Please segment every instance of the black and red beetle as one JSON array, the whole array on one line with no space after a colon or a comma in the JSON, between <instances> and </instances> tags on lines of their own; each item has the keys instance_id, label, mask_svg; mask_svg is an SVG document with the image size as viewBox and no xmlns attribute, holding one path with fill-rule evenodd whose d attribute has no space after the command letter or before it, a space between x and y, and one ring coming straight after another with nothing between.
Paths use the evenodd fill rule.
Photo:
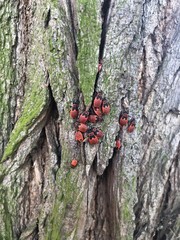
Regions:
<instances>
[{"instance_id":1,"label":"black and red beetle","mask_svg":"<svg viewBox=\"0 0 180 240\"><path fill-rule=\"evenodd\" d=\"M93 128L93 133L94 131L95 137L96 135L98 139L102 138L104 135L104 134L101 129L95 128Z\"/></svg>"},{"instance_id":2,"label":"black and red beetle","mask_svg":"<svg viewBox=\"0 0 180 240\"><path fill-rule=\"evenodd\" d=\"M78 116L78 112L79 114L78 109L78 103L80 102L76 101L73 101L73 104L71 108L70 113L71 118L76 119Z\"/></svg>"},{"instance_id":3,"label":"black and red beetle","mask_svg":"<svg viewBox=\"0 0 180 240\"><path fill-rule=\"evenodd\" d=\"M89 113L88 111L84 111L86 112L81 113L79 117L79 122L82 123L86 123L88 119Z\"/></svg>"},{"instance_id":4,"label":"black and red beetle","mask_svg":"<svg viewBox=\"0 0 180 240\"><path fill-rule=\"evenodd\" d=\"M100 92L98 92L95 97L93 101L93 107L96 108L100 108L102 103L102 93Z\"/></svg>"},{"instance_id":5,"label":"black and red beetle","mask_svg":"<svg viewBox=\"0 0 180 240\"><path fill-rule=\"evenodd\" d=\"M83 142L84 138L83 134L81 133L83 132L77 131L76 130L75 136L75 140L81 142Z\"/></svg>"},{"instance_id":6,"label":"black and red beetle","mask_svg":"<svg viewBox=\"0 0 180 240\"><path fill-rule=\"evenodd\" d=\"M134 131L135 127L135 118L131 118L128 122L127 132L129 132L130 133Z\"/></svg>"},{"instance_id":7,"label":"black and red beetle","mask_svg":"<svg viewBox=\"0 0 180 240\"><path fill-rule=\"evenodd\" d=\"M84 133L88 130L88 126L86 124L77 122L75 125L77 128L77 130L83 133Z\"/></svg>"},{"instance_id":8,"label":"black and red beetle","mask_svg":"<svg viewBox=\"0 0 180 240\"><path fill-rule=\"evenodd\" d=\"M119 119L119 123L122 128L124 126L127 125L128 121L128 113L126 112L121 112Z\"/></svg>"},{"instance_id":9,"label":"black and red beetle","mask_svg":"<svg viewBox=\"0 0 180 240\"><path fill-rule=\"evenodd\" d=\"M102 104L102 113L106 115L109 114L110 110L110 106L107 100L104 98Z\"/></svg>"},{"instance_id":10,"label":"black and red beetle","mask_svg":"<svg viewBox=\"0 0 180 240\"><path fill-rule=\"evenodd\" d=\"M98 143L99 139L98 138L94 133L95 132L90 132L88 135L88 141L90 144L94 144L93 145Z\"/></svg>"}]
</instances>

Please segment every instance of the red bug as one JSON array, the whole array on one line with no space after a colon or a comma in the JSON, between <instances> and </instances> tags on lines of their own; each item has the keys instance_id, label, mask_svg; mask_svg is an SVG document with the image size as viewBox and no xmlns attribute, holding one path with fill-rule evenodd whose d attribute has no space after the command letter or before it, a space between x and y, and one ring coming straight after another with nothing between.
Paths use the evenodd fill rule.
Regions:
<instances>
[{"instance_id":1,"label":"red bug","mask_svg":"<svg viewBox=\"0 0 180 240\"><path fill-rule=\"evenodd\" d=\"M98 109L97 111L97 108L92 108L94 107L90 108L89 113L89 119L88 117L89 122L94 123L99 122L97 121L102 121L102 117L97 115L98 114L101 115L102 115L101 111ZM94 112L94 109L97 113L97 114Z\"/></svg>"},{"instance_id":2,"label":"red bug","mask_svg":"<svg viewBox=\"0 0 180 240\"><path fill-rule=\"evenodd\" d=\"M70 109L70 114L71 118L76 119L78 115L78 107L76 106L72 106L71 111Z\"/></svg>"},{"instance_id":3,"label":"red bug","mask_svg":"<svg viewBox=\"0 0 180 240\"><path fill-rule=\"evenodd\" d=\"M121 147L121 141L119 137L117 135L116 140L116 148L119 150Z\"/></svg>"},{"instance_id":4,"label":"red bug","mask_svg":"<svg viewBox=\"0 0 180 240\"><path fill-rule=\"evenodd\" d=\"M93 109L95 113L99 118L100 116L101 118L102 114L101 108L97 107L93 107Z\"/></svg>"},{"instance_id":5,"label":"red bug","mask_svg":"<svg viewBox=\"0 0 180 240\"><path fill-rule=\"evenodd\" d=\"M131 119L130 119L128 123L127 132L131 133L132 132L134 131L135 127L135 119L133 118Z\"/></svg>"},{"instance_id":6,"label":"red bug","mask_svg":"<svg viewBox=\"0 0 180 240\"><path fill-rule=\"evenodd\" d=\"M74 168L77 166L78 162L76 159L73 159L71 162L71 167Z\"/></svg>"},{"instance_id":7,"label":"red bug","mask_svg":"<svg viewBox=\"0 0 180 240\"><path fill-rule=\"evenodd\" d=\"M97 144L98 142L99 141L97 136L92 132L89 134L88 141L90 144Z\"/></svg>"},{"instance_id":8,"label":"red bug","mask_svg":"<svg viewBox=\"0 0 180 240\"><path fill-rule=\"evenodd\" d=\"M75 140L81 142L83 142L84 138L82 132L78 131L75 133Z\"/></svg>"},{"instance_id":9,"label":"red bug","mask_svg":"<svg viewBox=\"0 0 180 240\"><path fill-rule=\"evenodd\" d=\"M88 120L92 123L96 123L98 120L98 116L94 114L90 114Z\"/></svg>"},{"instance_id":10,"label":"red bug","mask_svg":"<svg viewBox=\"0 0 180 240\"><path fill-rule=\"evenodd\" d=\"M100 108L102 103L102 95L99 91L99 94L98 92L93 101L93 107L96 108Z\"/></svg>"},{"instance_id":11,"label":"red bug","mask_svg":"<svg viewBox=\"0 0 180 240\"><path fill-rule=\"evenodd\" d=\"M89 114L90 113L86 111L82 113L81 112L79 119L80 123L86 123L88 119Z\"/></svg>"},{"instance_id":12,"label":"red bug","mask_svg":"<svg viewBox=\"0 0 180 240\"><path fill-rule=\"evenodd\" d=\"M110 106L107 100L105 99L104 98L102 105L102 113L105 114L109 114L110 110Z\"/></svg>"},{"instance_id":13,"label":"red bug","mask_svg":"<svg viewBox=\"0 0 180 240\"><path fill-rule=\"evenodd\" d=\"M73 104L71 108L70 113L71 118L75 119L76 118L78 117L78 101L73 101Z\"/></svg>"},{"instance_id":14,"label":"red bug","mask_svg":"<svg viewBox=\"0 0 180 240\"><path fill-rule=\"evenodd\" d=\"M88 126L87 125L83 123L79 123L77 126L78 131L79 131L83 133L84 133L88 130Z\"/></svg>"},{"instance_id":15,"label":"red bug","mask_svg":"<svg viewBox=\"0 0 180 240\"><path fill-rule=\"evenodd\" d=\"M93 128L93 133L94 131L95 137L96 135L98 139L102 138L104 135L104 134L101 129Z\"/></svg>"},{"instance_id":16,"label":"red bug","mask_svg":"<svg viewBox=\"0 0 180 240\"><path fill-rule=\"evenodd\" d=\"M121 113L119 120L119 124L122 126L125 126L128 122L128 113L126 112L122 113Z\"/></svg>"}]
</instances>

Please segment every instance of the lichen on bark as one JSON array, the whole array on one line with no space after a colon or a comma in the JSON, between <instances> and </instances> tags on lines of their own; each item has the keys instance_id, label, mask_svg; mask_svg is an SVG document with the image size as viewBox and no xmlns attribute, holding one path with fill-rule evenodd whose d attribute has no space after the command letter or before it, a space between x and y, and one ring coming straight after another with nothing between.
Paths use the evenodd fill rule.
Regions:
<instances>
[{"instance_id":1,"label":"lichen on bark","mask_svg":"<svg viewBox=\"0 0 180 240\"><path fill-rule=\"evenodd\" d=\"M179 48L178 14L179 3L172 1L149 2L112 0L99 1L71 0L36 0L25 1L20 0L12 2L6 0L0 9L0 14L3 24L0 35L2 50L0 54L2 58L0 64L2 69L0 85L1 97L0 111L1 115L1 149L3 156L0 169L0 238L5 239L106 239L146 239L150 240L175 239L179 233L178 201L179 149ZM75 121L69 118L69 110L74 98L80 100L80 112L92 101L93 93L101 91L111 104L111 113L97 126L102 128L105 135L99 145L91 146L86 142L79 144L74 139ZM129 110L129 115L136 117L136 129L132 134L127 133L126 128L121 129L118 122L120 111ZM120 151L115 150L115 138L119 131L122 139L122 147ZM101 72L97 74L98 57L103 57L103 67ZM78 166L74 169L69 166L73 158L78 159Z\"/></svg>"},{"instance_id":2,"label":"lichen on bark","mask_svg":"<svg viewBox=\"0 0 180 240\"><path fill-rule=\"evenodd\" d=\"M79 74L80 89L83 91L84 101L86 106L90 104L92 100L92 98L94 91L95 78L96 76L99 57L99 50L101 30L101 21L100 10L98 1L94 0L89 1L77 0L77 9L78 27L77 40L78 52L77 63Z\"/></svg>"},{"instance_id":3,"label":"lichen on bark","mask_svg":"<svg viewBox=\"0 0 180 240\"><path fill-rule=\"evenodd\" d=\"M16 4L7 1L1 6L0 13L1 26L0 33L0 60L1 58L0 65L1 72L0 75L0 124L0 143L1 141L0 148L0 157L2 157L5 145L6 145L13 127L14 112L13 108L15 103L15 98L16 94L14 93L13 88L15 88L16 84L14 69L11 58L12 50L12 46L16 44L15 33L15 27L13 23L13 19L17 16L16 8Z\"/></svg>"}]
</instances>

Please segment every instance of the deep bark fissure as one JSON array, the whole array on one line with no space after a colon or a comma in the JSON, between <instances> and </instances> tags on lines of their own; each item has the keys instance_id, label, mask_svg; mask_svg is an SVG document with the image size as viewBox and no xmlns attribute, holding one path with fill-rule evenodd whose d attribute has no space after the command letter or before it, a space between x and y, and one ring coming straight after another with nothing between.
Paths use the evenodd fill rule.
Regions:
<instances>
[{"instance_id":1,"label":"deep bark fissure","mask_svg":"<svg viewBox=\"0 0 180 240\"><path fill-rule=\"evenodd\" d=\"M168 240L167 236L171 236L174 234L173 230L173 226L174 226L180 212L180 207L178 204L175 209L173 206L175 197L173 193L172 185L172 181L176 182L175 175L175 173L173 179L172 178L172 170L176 171L178 172L178 168L180 153L180 144L177 151L177 154L173 160L173 161L169 169L168 177L165 188L164 189L164 197L160 211L159 216L159 217L155 233L153 240ZM175 234L178 236L178 230ZM178 192L178 189L174 190ZM180 228L179 231L180 233Z\"/></svg>"},{"instance_id":2,"label":"deep bark fissure","mask_svg":"<svg viewBox=\"0 0 180 240\"><path fill-rule=\"evenodd\" d=\"M56 127L56 121L58 118L58 114L57 105L55 101L53 96L52 91L50 84L48 86L50 103L46 115L46 121L44 126L41 131L40 135L35 147L31 151L26 158L24 165L21 166L21 171L23 167L28 173L28 184L24 186L23 190L20 195L21 200L19 204L19 220L17 223L16 229L18 229L18 232L16 232L17 239L27 231L29 232L29 237L32 237L32 239L39 239L39 234L38 236L39 229L38 225L38 218L35 217L35 212L38 212L39 206L44 202L43 196L45 188L45 183L46 179L45 178L48 164L49 156L49 145L48 146L46 127L50 122ZM61 146L59 141L59 137L58 126L55 130L55 137L52 130L52 137L56 140L57 144L54 148L55 153L57 157L57 161L51 170L54 175L54 179L56 180L56 173L60 166L61 162ZM27 229L33 218L37 223L34 227L30 232ZM54 144L55 140L54 142L50 144Z\"/></svg>"},{"instance_id":3,"label":"deep bark fissure","mask_svg":"<svg viewBox=\"0 0 180 240\"><path fill-rule=\"evenodd\" d=\"M32 239L35 240L39 240L39 221L37 218L37 223L35 228L32 234Z\"/></svg>"},{"instance_id":4,"label":"deep bark fissure","mask_svg":"<svg viewBox=\"0 0 180 240\"><path fill-rule=\"evenodd\" d=\"M162 199L161 205L158 208L158 214L156 227L153 230L151 234L152 239L154 240L158 239L159 240L168 240L170 236L172 237L173 232L173 228L177 220L180 208L177 205L175 209L173 209L174 200L176 198L173 192L178 191L178 186L175 185L175 182L178 182L178 180L174 178L180 173L178 173L179 169L178 167L179 151L179 147L178 145L177 152L177 153L174 159L173 159L168 171L168 178L165 184ZM146 183L147 179L149 179L148 174L148 172L146 172L139 185L139 179L137 182L137 187L138 191L137 194L139 199L138 200L134 207L135 218L135 222L134 239L138 239L138 238L145 230L148 234L149 233L148 226L150 225L148 220L150 216L148 216L148 219L143 223L140 219L141 214L145 214L144 209L143 211L144 206L143 206L145 191L144 193L143 187ZM149 206L151 202L151 198L147 204ZM153 188L152 187L150 182L149 189ZM176 189L171 189L173 184L173 187ZM178 231L174 234L178 235ZM156 159L158 158L158 154L155 158Z\"/></svg>"},{"instance_id":5,"label":"deep bark fissure","mask_svg":"<svg viewBox=\"0 0 180 240\"><path fill-rule=\"evenodd\" d=\"M106 40L106 36L108 28L108 21L109 11L111 3L111 0L104 0L103 4L102 5L101 11L102 25L101 37L100 41L99 50L99 57L98 62L101 64L103 64L103 57L105 45ZM96 93L96 91L98 83L99 76L100 72L98 70L96 77L94 87L94 93L93 95L97 94Z\"/></svg>"},{"instance_id":6,"label":"deep bark fissure","mask_svg":"<svg viewBox=\"0 0 180 240\"><path fill-rule=\"evenodd\" d=\"M71 27L73 38L75 54L75 58L77 61L78 53L78 47L76 39L76 31L75 24L75 20L74 16L73 11L71 0L68 0L69 10L71 22Z\"/></svg>"},{"instance_id":7,"label":"deep bark fissure","mask_svg":"<svg viewBox=\"0 0 180 240\"><path fill-rule=\"evenodd\" d=\"M109 160L109 163L102 175L98 176L97 175L97 179L96 202L96 222L94 231L95 233L95 239L116 239L116 226L117 224L116 219L116 215L117 205L116 200L117 190L115 186L116 184L116 176L115 172L117 171L117 156L115 152L114 153L112 159ZM107 232L103 233L103 230L105 226L106 231Z\"/></svg>"},{"instance_id":8,"label":"deep bark fissure","mask_svg":"<svg viewBox=\"0 0 180 240\"><path fill-rule=\"evenodd\" d=\"M143 190L143 186L146 180L147 175L146 177L145 175L141 182L139 185L139 181L140 177L138 175L137 178L137 185L136 189L139 191L137 191L138 201L134 206L134 207L133 211L134 209L135 221L135 227L133 235L134 239L137 239L146 228L147 227L147 223L146 222L142 224L140 221L140 217L142 213L144 199L144 195L142 194Z\"/></svg>"},{"instance_id":9,"label":"deep bark fissure","mask_svg":"<svg viewBox=\"0 0 180 240\"><path fill-rule=\"evenodd\" d=\"M146 63L145 65L146 61L146 52L145 47L143 47L142 56L142 64L141 77L139 81L139 86L140 94L139 99L140 97L140 103L142 104L145 94L146 84Z\"/></svg>"},{"instance_id":10,"label":"deep bark fissure","mask_svg":"<svg viewBox=\"0 0 180 240\"><path fill-rule=\"evenodd\" d=\"M153 236L153 240L157 240L155 239L162 240L166 240L166 236L165 231L170 231L166 229L167 230L163 231L164 229L163 227L163 230L158 230L158 225L161 226L162 226L164 225L162 224L166 222L164 218L163 221L160 216L159 224L158 222L157 226L154 237ZM170 174L166 184L165 191L165 197L162 209L159 209L163 212L166 208L168 204L169 195L171 191ZM167 216L166 217L167 219Z\"/></svg>"},{"instance_id":11,"label":"deep bark fissure","mask_svg":"<svg viewBox=\"0 0 180 240\"><path fill-rule=\"evenodd\" d=\"M51 10L50 8L47 12L46 16L45 17L44 24L44 28L48 28L50 20L51 20Z\"/></svg>"},{"instance_id":12,"label":"deep bark fissure","mask_svg":"<svg viewBox=\"0 0 180 240\"><path fill-rule=\"evenodd\" d=\"M23 60L23 64L18 66L19 69L20 67L21 72L19 78L20 76L20 81L18 87L18 93L16 97L16 105L15 110L16 108L15 117L15 122L17 121L21 110L23 99L25 92L25 87L28 80L27 77L28 59L29 45L29 41L30 27L32 19L32 16L31 7L29 4L29 0L23 1L20 0L18 3L18 8L17 6L18 12L18 16L16 32L16 47L14 51L16 57L15 61L16 60L17 62L18 56L22 62ZM17 52L17 47L19 47L19 52ZM17 33L21 32L21 35Z\"/></svg>"},{"instance_id":13,"label":"deep bark fissure","mask_svg":"<svg viewBox=\"0 0 180 240\"><path fill-rule=\"evenodd\" d=\"M11 90L12 92L16 86L17 76L16 70L17 54L16 50L18 45L19 38L18 40L18 21L16 20L14 25L15 29L15 38L14 43L12 47L10 59L10 62L13 69L13 86L14 88L10 88L10 92ZM9 136L11 131L12 132L13 129L15 124L16 108L15 106L11 111L13 110L13 118L10 123L11 124L9 128L9 134L8 134ZM17 19L19 19L19 14L20 14L18 10L19 9L20 1L18 1L17 6ZM13 95L11 92L10 95L10 101L8 102L12 101L12 97ZM16 103L17 99L17 94L15 94L15 98L14 100ZM10 119L11 119L10 115L9 118ZM10 105L12 105L11 103Z\"/></svg>"},{"instance_id":14,"label":"deep bark fissure","mask_svg":"<svg viewBox=\"0 0 180 240\"><path fill-rule=\"evenodd\" d=\"M20 7L21 4L22 9L18 8L20 9L18 11L20 12L19 16L19 18L21 14L22 16L22 23L24 32L21 40L23 43L23 49L22 49L24 53L24 67L23 78L23 82L22 86L25 86L25 84L27 80L27 75L26 77L27 69L28 52L29 46L29 27L31 19L30 16L30 11L31 7L29 5L29 0L26 1L20 2L19 7ZM20 22L18 22L19 24L20 26Z\"/></svg>"},{"instance_id":15,"label":"deep bark fissure","mask_svg":"<svg viewBox=\"0 0 180 240\"><path fill-rule=\"evenodd\" d=\"M99 60L100 62L103 58L103 56L105 45L106 39L106 35L108 28L108 18L109 12L111 1L112 0L104 0L101 11L101 16L103 21L102 23L102 27L101 38L99 50Z\"/></svg>"},{"instance_id":16,"label":"deep bark fissure","mask_svg":"<svg viewBox=\"0 0 180 240\"><path fill-rule=\"evenodd\" d=\"M57 125L57 121L59 117L59 115L57 105L57 104L54 98L50 83L49 83L48 87L49 93L50 103L51 101L50 105L49 110L50 108L49 119L52 118L52 121L55 127L55 136L54 136L56 144L54 147L55 147L55 151L57 158L57 163L56 161L57 168L55 167L56 170L54 170L55 180L56 178L56 174L59 168L60 168L61 162L61 153L62 147L60 141L59 134L60 136L60 129L58 123ZM48 121L47 122L48 124Z\"/></svg>"},{"instance_id":17,"label":"deep bark fissure","mask_svg":"<svg viewBox=\"0 0 180 240\"><path fill-rule=\"evenodd\" d=\"M117 170L117 164L119 156L119 151L114 150L113 157L109 161L109 163L102 175L98 175L97 170L97 158L96 156L91 166L90 173L88 179L88 181L95 177L94 181L93 198L93 203L89 200L90 188L88 183L87 196L87 215L92 216L94 222L93 229L91 223L88 223L86 227L85 239L102 239L107 240L112 239L116 239L117 235L117 212L118 207L117 200L117 187L116 185L118 168Z\"/></svg>"},{"instance_id":18,"label":"deep bark fissure","mask_svg":"<svg viewBox=\"0 0 180 240\"><path fill-rule=\"evenodd\" d=\"M41 186L42 184L41 189L41 194L40 198L42 199L42 197L44 189L45 177L44 178L46 160L44 156L42 156L41 162L42 174L41 180L42 178ZM45 128L43 128L41 134L38 145L42 146L40 147L43 148L43 146L45 143L46 139L46 135ZM42 144L41 142L42 140Z\"/></svg>"}]
</instances>

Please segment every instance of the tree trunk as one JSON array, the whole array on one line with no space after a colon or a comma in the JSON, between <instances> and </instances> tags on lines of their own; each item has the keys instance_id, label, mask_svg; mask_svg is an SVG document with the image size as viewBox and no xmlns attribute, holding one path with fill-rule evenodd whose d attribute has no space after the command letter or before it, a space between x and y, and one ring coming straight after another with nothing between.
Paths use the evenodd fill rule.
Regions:
<instances>
[{"instance_id":1,"label":"tree trunk","mask_svg":"<svg viewBox=\"0 0 180 240\"><path fill-rule=\"evenodd\" d=\"M1 55L0 106L0 154L1 158L0 177L0 239L9 240L13 239L68 240L111 240L135 239L142 240L174 240L180 238L180 169L179 165L180 151L180 83L179 79L180 53L180 3L175 0L144 1L98 0L15 0L0 1L0 16L1 22L0 37ZM75 122L68 114L73 100L79 100L80 112L90 107L96 92L102 92L110 104L112 112L96 125L103 130L104 136L98 144L92 146L87 142L79 143L74 140ZM119 117L121 111L128 111L136 120L136 130L132 133L127 133L127 127L120 128ZM115 148L115 138L119 133L121 137L122 145L121 151ZM70 168L71 159L78 159L78 167ZM97 65L101 60L103 64L102 71L98 72Z\"/></svg>"}]
</instances>

